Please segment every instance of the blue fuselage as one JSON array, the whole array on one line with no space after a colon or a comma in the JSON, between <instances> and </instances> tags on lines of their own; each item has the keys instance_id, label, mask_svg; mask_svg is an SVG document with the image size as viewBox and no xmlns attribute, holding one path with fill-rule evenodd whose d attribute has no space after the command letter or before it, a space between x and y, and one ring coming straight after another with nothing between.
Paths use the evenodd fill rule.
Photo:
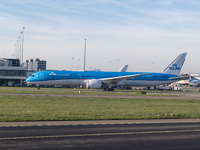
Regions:
<instances>
[{"instance_id":1,"label":"blue fuselage","mask_svg":"<svg viewBox=\"0 0 200 150\"><path fill-rule=\"evenodd\" d=\"M141 74L145 74L149 72L107 72L99 71L101 72L89 71L42 71L33 74L29 77L28 77L26 81L27 83L43 85L85 85L87 80L97 79L98 80L107 78L118 77L123 76ZM180 76L170 74L160 73L150 73L150 74L128 79L126 80L119 81L116 86L154 86L164 84L168 84L174 82L174 80L169 79L172 78L178 77Z\"/></svg>"}]
</instances>

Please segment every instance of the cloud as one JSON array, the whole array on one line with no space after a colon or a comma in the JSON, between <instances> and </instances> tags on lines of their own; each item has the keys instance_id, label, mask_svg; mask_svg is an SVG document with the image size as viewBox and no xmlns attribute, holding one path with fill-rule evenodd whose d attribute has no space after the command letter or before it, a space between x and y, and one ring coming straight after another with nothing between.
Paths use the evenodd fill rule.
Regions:
<instances>
[{"instance_id":1,"label":"cloud","mask_svg":"<svg viewBox=\"0 0 200 150\"><path fill-rule=\"evenodd\" d=\"M199 10L200 2L193 0L189 1L185 0L170 0L166 1L158 0L154 1L140 0L127 0L123 1L117 0L88 0L68 1L62 0L58 1L48 0L31 0L27 1L23 0L16 1L12 0L3 0L0 6L0 28L1 34L0 39L4 42L1 46L2 52L6 53L10 49L9 56L14 50L14 45L23 26L25 26L25 57L29 58L34 57L40 57L48 60L49 68L56 68L56 64L60 64L61 59L63 64L71 65L71 57L82 58L83 52L84 38L88 38L88 64L102 68L109 69L110 61L115 62L120 59L119 65L130 64L136 64L139 62L144 62L139 65L133 65L132 70L137 66L138 71L152 68L151 61L157 61L157 70L162 70L164 65L168 61L167 57L174 57L183 51L189 50L192 56L197 60L199 45L199 38L200 12ZM60 59L54 59L55 56Z\"/></svg>"}]
</instances>

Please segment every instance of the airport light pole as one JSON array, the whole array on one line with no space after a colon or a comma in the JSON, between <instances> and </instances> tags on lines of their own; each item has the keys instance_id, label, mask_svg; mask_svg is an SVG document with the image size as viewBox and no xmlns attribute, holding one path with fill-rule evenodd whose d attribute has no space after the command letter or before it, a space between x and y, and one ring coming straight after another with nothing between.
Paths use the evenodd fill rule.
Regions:
<instances>
[{"instance_id":1,"label":"airport light pole","mask_svg":"<svg viewBox=\"0 0 200 150\"><path fill-rule=\"evenodd\" d=\"M22 45L21 51L22 55L21 53L22 57L21 55L22 59L22 64L23 62L23 52L24 40L24 31L25 27L23 27L22 30L21 34L22 32L22 40L21 38L22 42L21 46Z\"/></svg>"},{"instance_id":2,"label":"airport light pole","mask_svg":"<svg viewBox=\"0 0 200 150\"><path fill-rule=\"evenodd\" d=\"M21 64L21 38L22 37L18 36L18 46L19 58Z\"/></svg>"},{"instance_id":3,"label":"airport light pole","mask_svg":"<svg viewBox=\"0 0 200 150\"><path fill-rule=\"evenodd\" d=\"M73 65L74 67L73 61L75 58L76 57L71 57L72 61L72 71L73 69Z\"/></svg>"},{"instance_id":4,"label":"airport light pole","mask_svg":"<svg viewBox=\"0 0 200 150\"><path fill-rule=\"evenodd\" d=\"M20 35L20 40L21 38L20 43L20 51L21 57L20 58L21 62L21 66L23 62L22 57L23 56L22 49L22 42L23 32L21 30Z\"/></svg>"},{"instance_id":5,"label":"airport light pole","mask_svg":"<svg viewBox=\"0 0 200 150\"><path fill-rule=\"evenodd\" d=\"M120 60L118 58L117 63L117 69L119 69L119 64Z\"/></svg>"},{"instance_id":6,"label":"airport light pole","mask_svg":"<svg viewBox=\"0 0 200 150\"><path fill-rule=\"evenodd\" d=\"M77 70L79 70L79 63L80 59L77 59L78 64L77 65Z\"/></svg>"},{"instance_id":7,"label":"airport light pole","mask_svg":"<svg viewBox=\"0 0 200 150\"><path fill-rule=\"evenodd\" d=\"M24 39L24 31L25 27L23 27L21 33L20 31L20 36L19 34L17 42L16 46L16 48L18 44L18 46L17 50L18 50L17 54L17 58L20 60L21 66L23 62L23 53Z\"/></svg>"},{"instance_id":8,"label":"airport light pole","mask_svg":"<svg viewBox=\"0 0 200 150\"><path fill-rule=\"evenodd\" d=\"M17 59L19 59L19 40L17 40Z\"/></svg>"},{"instance_id":9,"label":"airport light pole","mask_svg":"<svg viewBox=\"0 0 200 150\"><path fill-rule=\"evenodd\" d=\"M85 40L84 53L84 72L85 70L85 63L86 59L85 61L86 57L86 43L87 39L83 39Z\"/></svg>"},{"instance_id":10,"label":"airport light pole","mask_svg":"<svg viewBox=\"0 0 200 150\"><path fill-rule=\"evenodd\" d=\"M110 65L110 67L113 67L112 66L112 61L109 61ZM111 68L110 69L109 67L109 71L111 71Z\"/></svg>"},{"instance_id":11,"label":"airport light pole","mask_svg":"<svg viewBox=\"0 0 200 150\"><path fill-rule=\"evenodd\" d=\"M16 59L17 57L17 42L15 45L15 54L14 52Z\"/></svg>"}]
</instances>

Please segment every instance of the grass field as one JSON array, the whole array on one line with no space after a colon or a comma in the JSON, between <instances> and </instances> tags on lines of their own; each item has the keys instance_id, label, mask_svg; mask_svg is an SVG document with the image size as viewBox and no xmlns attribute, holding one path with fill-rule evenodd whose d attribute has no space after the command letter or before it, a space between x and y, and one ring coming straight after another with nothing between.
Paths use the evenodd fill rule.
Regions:
<instances>
[{"instance_id":1,"label":"grass field","mask_svg":"<svg viewBox=\"0 0 200 150\"><path fill-rule=\"evenodd\" d=\"M162 91L155 91L157 92L156 94L152 92L146 91L147 93L145 94L141 94L141 91L145 91L146 90L115 90L118 92L102 92L102 89L89 89L91 90L85 89L72 89L48 88L42 88L41 90L37 90L37 88L25 88L15 87L17 88L9 87L0 87L0 93L13 93L30 94L54 94L58 95L62 94L71 95L102 95L119 96L128 96L132 95L147 96L179 96L177 95L166 94L166 90L164 95Z\"/></svg>"},{"instance_id":2,"label":"grass field","mask_svg":"<svg viewBox=\"0 0 200 150\"><path fill-rule=\"evenodd\" d=\"M53 120L94 120L133 119L147 119L170 118L200 118L200 100L172 99L154 99L120 98L114 98L110 97L108 98L88 97L90 98L82 97L63 97L41 96L22 96L0 95L0 121L30 121ZM35 90L26 88L21 90L15 89L8 89L10 93L24 91L31 93ZM94 93L90 91L90 94L96 94L99 92L94 90ZM119 94L118 92L114 92L111 94ZM39 92L46 92L44 91L36 91ZM62 92L58 90L57 93ZM2 88L0 92L3 92ZM124 94L130 94L129 92ZM48 92L53 92L51 91L45 91ZM89 93L86 91L87 95Z\"/></svg>"}]
</instances>

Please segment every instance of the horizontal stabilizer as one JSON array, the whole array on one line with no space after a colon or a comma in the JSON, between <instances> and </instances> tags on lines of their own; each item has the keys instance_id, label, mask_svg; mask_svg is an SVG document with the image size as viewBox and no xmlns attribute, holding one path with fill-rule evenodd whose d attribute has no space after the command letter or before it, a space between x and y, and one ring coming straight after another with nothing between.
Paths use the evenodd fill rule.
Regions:
<instances>
[{"instance_id":1,"label":"horizontal stabilizer","mask_svg":"<svg viewBox=\"0 0 200 150\"><path fill-rule=\"evenodd\" d=\"M181 77L175 77L169 79L171 80L180 80L189 79L190 76L179 76Z\"/></svg>"}]
</instances>

